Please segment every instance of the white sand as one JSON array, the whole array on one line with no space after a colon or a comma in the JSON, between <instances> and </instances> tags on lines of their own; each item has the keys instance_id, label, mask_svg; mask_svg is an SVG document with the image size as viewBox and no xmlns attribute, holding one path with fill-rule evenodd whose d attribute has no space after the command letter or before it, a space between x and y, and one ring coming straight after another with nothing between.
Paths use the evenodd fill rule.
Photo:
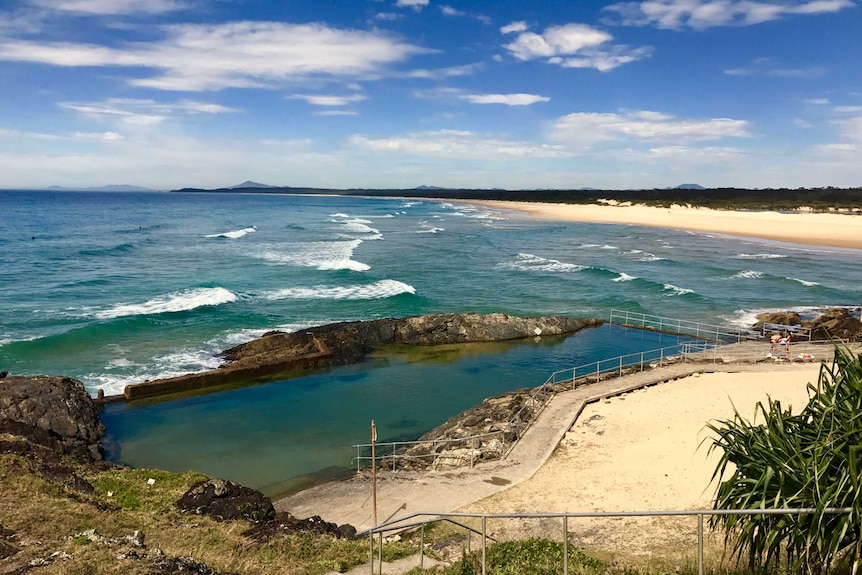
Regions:
<instances>
[{"instance_id":1,"label":"white sand","mask_svg":"<svg viewBox=\"0 0 862 575\"><path fill-rule=\"evenodd\" d=\"M718 451L708 452L710 432L705 427L707 422L733 418L733 405L747 418L755 417L755 403L771 397L797 411L808 402L806 384L818 381L819 364L793 371L701 374L589 405L548 461L528 480L468 506L464 511L495 513L544 511L549 512L673 510L709 508L715 491L711 478L719 457ZM571 527L576 543L597 549L612 547L616 552L627 551L636 556L677 549L691 550L695 529L694 520L638 519L574 521ZM524 521L498 526L498 532L509 537L526 535L555 536L554 527L546 522Z\"/></svg>"},{"instance_id":2,"label":"white sand","mask_svg":"<svg viewBox=\"0 0 862 575\"><path fill-rule=\"evenodd\" d=\"M717 233L738 236L751 237L802 244L862 249L862 215L845 213L817 213L801 211L792 213L769 211L718 210L677 206L670 208L661 208L638 205L619 205L603 204L577 205L531 202L501 201L469 201L462 202L524 212L536 217L556 220L599 223L629 224Z\"/></svg>"}]
</instances>

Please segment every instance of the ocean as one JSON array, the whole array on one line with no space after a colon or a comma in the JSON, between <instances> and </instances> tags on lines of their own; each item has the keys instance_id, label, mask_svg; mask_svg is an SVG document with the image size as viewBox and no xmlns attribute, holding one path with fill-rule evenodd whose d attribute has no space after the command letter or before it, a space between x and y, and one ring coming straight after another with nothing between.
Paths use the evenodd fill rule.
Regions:
<instances>
[{"instance_id":1,"label":"ocean","mask_svg":"<svg viewBox=\"0 0 862 575\"><path fill-rule=\"evenodd\" d=\"M274 329L295 330L332 322L464 311L607 318L613 308L703 322L749 326L760 311L858 305L862 299L861 251L633 226L540 221L516 212L446 202L354 197L187 193L0 192L0 369L15 374L66 375L83 381L90 393L120 394L126 384L213 368L220 363L215 353ZM367 442L370 420L376 419L381 441L414 437L484 398L521 387L539 385L553 371L609 357L675 344L677 338L607 326L564 339L430 351L394 350L358 364L287 380L168 402L107 405L103 411L110 459L132 465L203 471L275 493L299 478L351 466L351 444Z\"/></svg>"}]
</instances>

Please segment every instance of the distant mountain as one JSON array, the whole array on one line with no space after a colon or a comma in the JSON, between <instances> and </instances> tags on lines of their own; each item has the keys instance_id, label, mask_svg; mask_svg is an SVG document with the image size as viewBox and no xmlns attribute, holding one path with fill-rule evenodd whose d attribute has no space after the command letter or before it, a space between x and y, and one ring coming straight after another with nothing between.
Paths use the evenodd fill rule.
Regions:
<instances>
[{"instance_id":1,"label":"distant mountain","mask_svg":"<svg viewBox=\"0 0 862 575\"><path fill-rule=\"evenodd\" d=\"M147 192L156 191L149 188L123 184L118 185L108 185L97 187L76 187L52 186L46 189L52 191L85 191L108 192Z\"/></svg>"},{"instance_id":2,"label":"distant mountain","mask_svg":"<svg viewBox=\"0 0 862 575\"><path fill-rule=\"evenodd\" d=\"M238 189L257 188L264 189L275 188L279 186L273 186L248 180L238 185L231 186L224 189Z\"/></svg>"},{"instance_id":3,"label":"distant mountain","mask_svg":"<svg viewBox=\"0 0 862 575\"><path fill-rule=\"evenodd\" d=\"M418 190L444 190L448 189L448 188L436 186L422 185L421 185L413 189Z\"/></svg>"},{"instance_id":4,"label":"distant mountain","mask_svg":"<svg viewBox=\"0 0 862 575\"><path fill-rule=\"evenodd\" d=\"M706 188L698 184L682 184L672 189L683 190L705 190Z\"/></svg>"}]
</instances>

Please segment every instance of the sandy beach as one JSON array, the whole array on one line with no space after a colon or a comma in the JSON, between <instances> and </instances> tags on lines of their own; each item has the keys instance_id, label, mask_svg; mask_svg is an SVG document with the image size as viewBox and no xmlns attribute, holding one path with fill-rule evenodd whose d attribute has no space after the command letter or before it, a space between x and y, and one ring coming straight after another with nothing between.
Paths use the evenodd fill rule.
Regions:
<instances>
[{"instance_id":1,"label":"sandy beach","mask_svg":"<svg viewBox=\"0 0 862 575\"><path fill-rule=\"evenodd\" d=\"M702 208L679 206L663 208L634 205L595 204L583 205L508 201L458 200L464 202L502 209L520 211L539 218L565 221L637 225L688 230L757 238L800 244L862 249L862 216L846 213L817 213L804 211L792 212L717 210Z\"/></svg>"},{"instance_id":2,"label":"sandy beach","mask_svg":"<svg viewBox=\"0 0 862 575\"><path fill-rule=\"evenodd\" d=\"M494 513L520 512L639 511L710 508L716 485L711 476L721 454L709 451L711 433L706 427L707 422L733 418L734 405L745 418L754 419L756 403L772 398L798 412L808 401L806 383L818 381L819 365L813 364L796 370L698 374L589 405L550 457L534 475L523 482L463 508L462 511ZM583 520L570 522L574 542L599 553L610 549L634 558L657 554L670 558L678 548L684 556L692 552L697 528L692 518L628 518L608 520ZM558 529L548 521L509 521L497 526L497 533L505 538L536 536Z\"/></svg>"}]
</instances>

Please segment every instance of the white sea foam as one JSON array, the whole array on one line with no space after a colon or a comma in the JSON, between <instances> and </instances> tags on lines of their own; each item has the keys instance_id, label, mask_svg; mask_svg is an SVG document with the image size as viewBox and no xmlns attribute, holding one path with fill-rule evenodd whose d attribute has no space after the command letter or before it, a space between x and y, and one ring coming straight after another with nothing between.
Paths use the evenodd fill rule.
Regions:
<instances>
[{"instance_id":1,"label":"white sea foam","mask_svg":"<svg viewBox=\"0 0 862 575\"><path fill-rule=\"evenodd\" d=\"M223 362L216 354L216 349L186 349L154 358L151 364L136 367L140 367L132 373L112 374L105 373L91 374L82 377L90 394L95 396L97 389L103 389L106 395L117 395L122 393L126 385L157 379L175 377L185 374L215 369Z\"/></svg>"},{"instance_id":2,"label":"white sea foam","mask_svg":"<svg viewBox=\"0 0 862 575\"><path fill-rule=\"evenodd\" d=\"M238 230L208 235L204 237L211 238L220 238L237 239L242 237L248 234L256 232L257 229L256 226L252 226Z\"/></svg>"},{"instance_id":3,"label":"white sea foam","mask_svg":"<svg viewBox=\"0 0 862 575\"><path fill-rule=\"evenodd\" d=\"M430 233L435 234L446 230L443 228L434 226L429 224L425 221L419 223L420 229L415 232L418 233Z\"/></svg>"},{"instance_id":4,"label":"white sea foam","mask_svg":"<svg viewBox=\"0 0 862 575\"><path fill-rule=\"evenodd\" d=\"M613 279L612 281L617 282L626 282L634 280L638 278L636 276L632 276L625 273L621 272L618 277Z\"/></svg>"},{"instance_id":5,"label":"white sea foam","mask_svg":"<svg viewBox=\"0 0 862 575\"><path fill-rule=\"evenodd\" d=\"M110 319L128 316L179 312L186 311L205 306L214 306L232 302L238 299L236 295L225 288L217 287L215 288L195 288L172 293L154 298L143 303L135 304L120 304L110 309L97 312L95 316L100 319Z\"/></svg>"},{"instance_id":6,"label":"white sea foam","mask_svg":"<svg viewBox=\"0 0 862 575\"><path fill-rule=\"evenodd\" d=\"M789 256L781 254L766 253L752 254L743 253L732 257L735 259L750 259L754 260L771 259L776 259L785 258Z\"/></svg>"},{"instance_id":7,"label":"white sea foam","mask_svg":"<svg viewBox=\"0 0 862 575\"><path fill-rule=\"evenodd\" d=\"M349 218L351 217L347 214L341 213L337 213L329 215L332 218Z\"/></svg>"},{"instance_id":8,"label":"white sea foam","mask_svg":"<svg viewBox=\"0 0 862 575\"><path fill-rule=\"evenodd\" d=\"M810 281L809 281L797 278L790 277L789 279L793 281L795 281L807 287L813 287L823 285L818 282Z\"/></svg>"},{"instance_id":9,"label":"white sea foam","mask_svg":"<svg viewBox=\"0 0 862 575\"><path fill-rule=\"evenodd\" d=\"M352 259L354 250L364 242L360 239L351 239L346 241L312 242L280 244L276 249L266 250L255 255L272 263L283 265L290 265L304 267L312 267L322 270L339 270L366 271L370 269L369 265Z\"/></svg>"},{"instance_id":10,"label":"white sea foam","mask_svg":"<svg viewBox=\"0 0 862 575\"><path fill-rule=\"evenodd\" d=\"M638 261L643 262L647 262L662 261L666 259L667 258L660 257L653 254L651 254L647 253L647 254L640 258L638 258Z\"/></svg>"},{"instance_id":11,"label":"white sea foam","mask_svg":"<svg viewBox=\"0 0 862 575\"><path fill-rule=\"evenodd\" d=\"M503 269L523 271L562 272L576 272L584 270L586 266L562 262L557 260L545 258L533 254L519 253L515 261L501 263L497 266Z\"/></svg>"},{"instance_id":12,"label":"white sea foam","mask_svg":"<svg viewBox=\"0 0 862 575\"><path fill-rule=\"evenodd\" d=\"M679 296L694 292L693 290L685 288L681 288L672 284L663 284L664 289L669 292L671 292L667 294L670 296Z\"/></svg>"},{"instance_id":13,"label":"white sea foam","mask_svg":"<svg viewBox=\"0 0 862 575\"><path fill-rule=\"evenodd\" d=\"M353 219L343 223L342 226L342 231L349 233L360 234L380 234L379 230L369 226L370 221L366 220Z\"/></svg>"},{"instance_id":14,"label":"white sea foam","mask_svg":"<svg viewBox=\"0 0 862 575\"><path fill-rule=\"evenodd\" d=\"M761 278L765 275L761 272L753 270L746 270L739 272L733 276L734 278L751 279L757 279Z\"/></svg>"},{"instance_id":15,"label":"white sea foam","mask_svg":"<svg viewBox=\"0 0 862 575\"><path fill-rule=\"evenodd\" d=\"M394 280L386 279L371 284L346 286L318 286L310 288L288 288L267 293L262 296L266 299L271 300L300 299L360 300L381 299L406 293L415 294L415 288L407 284Z\"/></svg>"}]
</instances>

